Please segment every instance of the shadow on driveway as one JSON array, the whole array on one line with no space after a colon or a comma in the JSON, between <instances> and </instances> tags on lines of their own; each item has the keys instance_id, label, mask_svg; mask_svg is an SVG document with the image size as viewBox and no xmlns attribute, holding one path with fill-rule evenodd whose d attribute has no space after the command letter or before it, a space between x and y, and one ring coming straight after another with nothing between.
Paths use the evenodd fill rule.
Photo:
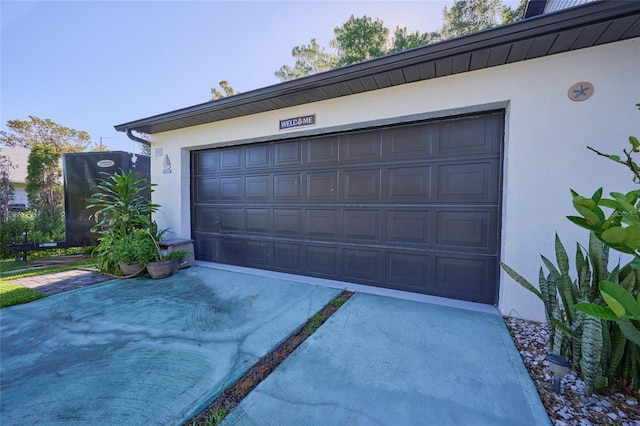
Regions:
<instances>
[{"instance_id":1,"label":"shadow on driveway","mask_svg":"<svg viewBox=\"0 0 640 426\"><path fill-rule=\"evenodd\" d=\"M278 279L198 267L192 267L163 280L144 279L116 280L53 296L23 305L2 309L0 316L0 393L0 418L3 425L24 424L180 424L199 412L220 393L336 296L340 290Z\"/></svg>"},{"instance_id":2,"label":"shadow on driveway","mask_svg":"<svg viewBox=\"0 0 640 426\"><path fill-rule=\"evenodd\" d=\"M161 281L144 278L111 281L1 310L0 315L0 419L2 425L25 424L181 424L196 414L343 290L280 278L271 273L266 276L193 266ZM224 424L290 424L321 425L344 424L415 425L550 425L549 419L500 315L369 294L357 293L234 409Z\"/></svg>"}]
</instances>

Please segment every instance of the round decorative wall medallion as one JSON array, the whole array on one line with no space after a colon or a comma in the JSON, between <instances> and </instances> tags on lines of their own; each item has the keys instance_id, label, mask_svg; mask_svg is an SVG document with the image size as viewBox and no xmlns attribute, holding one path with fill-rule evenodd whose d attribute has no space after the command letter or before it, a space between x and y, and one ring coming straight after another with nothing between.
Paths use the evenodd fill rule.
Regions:
<instances>
[{"instance_id":1,"label":"round decorative wall medallion","mask_svg":"<svg viewBox=\"0 0 640 426\"><path fill-rule=\"evenodd\" d=\"M588 99L592 96L594 92L594 87L592 83L586 82L579 82L570 87L567 93L568 97L573 101L578 102L584 101Z\"/></svg>"}]
</instances>

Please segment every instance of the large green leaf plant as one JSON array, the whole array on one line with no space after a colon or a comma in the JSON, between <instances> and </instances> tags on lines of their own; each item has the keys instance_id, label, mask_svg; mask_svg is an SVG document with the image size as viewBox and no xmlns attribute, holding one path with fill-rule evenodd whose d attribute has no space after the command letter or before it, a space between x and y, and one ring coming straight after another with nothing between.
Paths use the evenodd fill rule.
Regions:
<instances>
[{"instance_id":1,"label":"large green leaf plant","mask_svg":"<svg viewBox=\"0 0 640 426\"><path fill-rule=\"evenodd\" d=\"M604 280L599 283L599 291L606 306L593 303L581 303L575 306L580 311L597 318L616 322L625 336L636 345L640 346L640 274L640 190L636 189L626 193L610 192L611 198L602 198L602 187L589 198L572 191L573 205L580 216L568 216L569 220L578 225L590 230L605 244L614 250L632 255L633 259L629 265L630 271L625 280L619 283ZM640 168L632 156L640 152L640 142L636 136L629 136L631 148L623 149L624 156L603 153L592 148L594 152L628 168L632 172L634 183L640 183ZM635 105L640 108L640 104Z\"/></svg>"},{"instance_id":2,"label":"large green leaf plant","mask_svg":"<svg viewBox=\"0 0 640 426\"><path fill-rule=\"evenodd\" d=\"M91 217L97 224L90 230L99 234L98 240L99 244L92 252L92 258L93 262L100 272L118 276L123 275L118 266L121 252L118 248L122 243L130 240L133 236L142 235L143 239L149 239L145 235L154 235L158 240L164 231L159 231L151 215L161 207L151 202L150 198L154 185L133 171L127 173L121 171L113 174L105 174L105 178L98 182L96 192L87 199L87 209L95 209Z\"/></svg>"},{"instance_id":3,"label":"large green leaf plant","mask_svg":"<svg viewBox=\"0 0 640 426\"><path fill-rule=\"evenodd\" d=\"M591 231L588 251L578 245L576 252L575 271L576 280L571 278L569 259L561 242L556 235L556 265L543 256L543 263L549 273L540 268L538 288L534 286L507 265L501 264L502 268L517 282L540 298L544 302L550 338L549 350L569 358L577 370L581 372L585 382L587 396L620 380L627 385L638 390L640 385L640 190L634 190L627 193L612 192L609 198L603 198L603 190L599 189L590 197L584 197L572 190L573 205L580 216L568 216L569 221ZM633 181L640 184L640 168L632 157L640 151L640 141L633 136L629 138L631 148L623 150L624 156L605 154L591 148L595 152L629 168L633 174ZM622 267L618 266L611 271L607 270L609 249L633 255L633 260Z\"/></svg>"}]
</instances>

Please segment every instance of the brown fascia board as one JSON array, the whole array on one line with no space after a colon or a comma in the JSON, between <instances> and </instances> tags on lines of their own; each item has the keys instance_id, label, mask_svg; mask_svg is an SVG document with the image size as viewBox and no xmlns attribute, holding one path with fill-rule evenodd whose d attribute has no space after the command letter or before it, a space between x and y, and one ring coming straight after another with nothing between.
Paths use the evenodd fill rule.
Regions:
<instances>
[{"instance_id":1,"label":"brown fascia board","mask_svg":"<svg viewBox=\"0 0 640 426\"><path fill-rule=\"evenodd\" d=\"M503 26L493 28L374 59L250 91L229 97L184 108L114 126L119 131L149 129L153 126L190 117L289 95L300 91L318 88L369 76L409 66L508 44L564 31L572 30L605 21L640 14L640 1L598 1L569 9L527 19Z\"/></svg>"}]
</instances>

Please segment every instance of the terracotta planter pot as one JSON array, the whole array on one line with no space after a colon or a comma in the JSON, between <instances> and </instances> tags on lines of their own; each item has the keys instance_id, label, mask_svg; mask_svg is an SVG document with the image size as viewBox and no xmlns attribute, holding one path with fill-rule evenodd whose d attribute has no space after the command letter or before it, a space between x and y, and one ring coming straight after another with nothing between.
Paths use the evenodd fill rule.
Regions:
<instances>
[{"instance_id":1,"label":"terracotta planter pot","mask_svg":"<svg viewBox=\"0 0 640 426\"><path fill-rule=\"evenodd\" d=\"M174 270L174 264L177 262L174 260L169 260L167 261L153 262L149 262L146 266L150 276L154 279L158 279L167 277L173 274Z\"/></svg>"},{"instance_id":2,"label":"terracotta planter pot","mask_svg":"<svg viewBox=\"0 0 640 426\"><path fill-rule=\"evenodd\" d=\"M142 275L146 270L145 266L139 263L119 263L119 266L125 277L132 277Z\"/></svg>"}]
</instances>

